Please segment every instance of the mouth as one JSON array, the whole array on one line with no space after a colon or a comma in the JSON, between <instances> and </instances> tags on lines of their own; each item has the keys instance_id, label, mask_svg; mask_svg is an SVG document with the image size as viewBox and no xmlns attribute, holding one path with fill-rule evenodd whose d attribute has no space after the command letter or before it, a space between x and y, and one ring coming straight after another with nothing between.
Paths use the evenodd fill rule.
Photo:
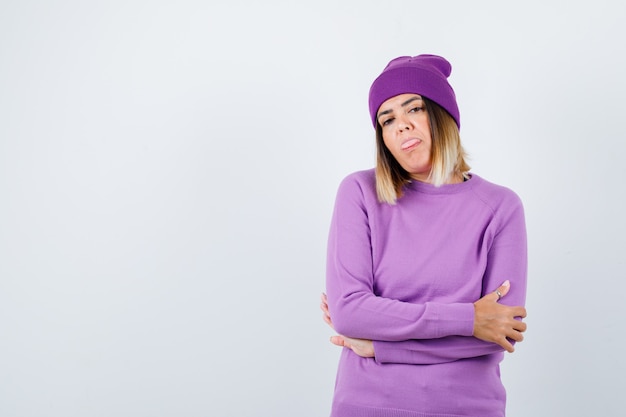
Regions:
<instances>
[{"instance_id":1,"label":"mouth","mask_svg":"<svg viewBox=\"0 0 626 417\"><path fill-rule=\"evenodd\" d=\"M409 150L414 148L421 143L421 140L414 138L412 138L405 141L401 144L401 150Z\"/></svg>"}]
</instances>

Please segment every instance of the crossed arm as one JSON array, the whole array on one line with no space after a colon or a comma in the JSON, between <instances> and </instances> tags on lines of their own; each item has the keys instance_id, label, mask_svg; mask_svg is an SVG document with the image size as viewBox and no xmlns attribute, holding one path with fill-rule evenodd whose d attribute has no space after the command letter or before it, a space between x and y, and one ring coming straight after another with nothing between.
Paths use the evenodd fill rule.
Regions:
<instances>
[{"instance_id":1,"label":"crossed arm","mask_svg":"<svg viewBox=\"0 0 626 417\"><path fill-rule=\"evenodd\" d=\"M526 275L526 239L522 201L510 201L493 221L485 247L485 269L482 273L480 298L472 302L443 303L431 302L416 304L380 296L374 293L374 284L370 218L376 210L366 189L347 181L338 193L328 246L327 281L328 300L323 294L321 306L324 319L339 334L331 338L331 343L349 348L360 356L374 357L377 362L421 364L440 363L506 351L513 352L515 342L522 341L526 326L522 319L527 315L524 307ZM510 283L499 284L506 278L510 279Z\"/></svg>"},{"instance_id":2,"label":"crossed arm","mask_svg":"<svg viewBox=\"0 0 626 417\"><path fill-rule=\"evenodd\" d=\"M513 342L522 342L527 325L518 318L526 318L526 311L524 307L502 305L497 302L510 291L510 283L506 280L497 290L486 295L474 303L474 324L473 337L477 339L474 348L466 344L463 349L466 357L474 356L478 352L485 354L485 343L479 343L482 341L491 344L494 352L503 349L509 352L514 352ZM376 356L374 341L349 337L342 335L334 335L329 340L335 345L348 348L361 357L372 358ZM446 340L439 339L421 340L409 340L402 342L379 342L399 346L409 352L415 352L419 345L446 343ZM334 329L328 306L327 295L322 293L320 307L323 313L323 319L330 327ZM459 351L452 357L447 357L442 351L441 355L432 355L428 360L421 356L420 362L434 363L449 360L458 359Z\"/></svg>"}]
</instances>

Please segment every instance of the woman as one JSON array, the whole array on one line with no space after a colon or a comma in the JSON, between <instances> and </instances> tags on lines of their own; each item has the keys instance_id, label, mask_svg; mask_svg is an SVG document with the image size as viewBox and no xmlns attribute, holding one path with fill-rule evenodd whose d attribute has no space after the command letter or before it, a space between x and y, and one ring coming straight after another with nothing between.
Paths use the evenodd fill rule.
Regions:
<instances>
[{"instance_id":1,"label":"woman","mask_svg":"<svg viewBox=\"0 0 626 417\"><path fill-rule=\"evenodd\" d=\"M513 344L523 340L527 263L526 236L523 206L517 195L509 189L491 183L469 171L459 136L460 119L454 91L447 81L452 67L444 58L432 54L393 59L371 86L369 100L371 120L376 131L377 151L377 168L350 174L339 186L329 235L326 284L327 296L321 296L324 319L340 334L331 338L332 343L344 347L340 358L331 415L335 417L444 417L456 416L499 417L505 415L505 392L500 379L499 366L505 351L514 352Z\"/></svg>"}]
</instances>

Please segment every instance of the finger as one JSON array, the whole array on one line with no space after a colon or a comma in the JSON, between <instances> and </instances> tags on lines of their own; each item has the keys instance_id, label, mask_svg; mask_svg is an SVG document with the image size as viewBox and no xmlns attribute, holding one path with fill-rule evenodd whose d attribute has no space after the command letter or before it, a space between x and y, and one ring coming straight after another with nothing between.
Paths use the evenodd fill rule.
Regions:
<instances>
[{"instance_id":1,"label":"finger","mask_svg":"<svg viewBox=\"0 0 626 417\"><path fill-rule=\"evenodd\" d=\"M494 291L498 297L498 300L503 297L509 292L510 288L510 284L509 280L507 280L503 283Z\"/></svg>"},{"instance_id":2,"label":"finger","mask_svg":"<svg viewBox=\"0 0 626 417\"><path fill-rule=\"evenodd\" d=\"M513 324L513 329L519 332L525 332L527 328L527 327L526 323L516 320L515 321Z\"/></svg>"},{"instance_id":3,"label":"finger","mask_svg":"<svg viewBox=\"0 0 626 417\"><path fill-rule=\"evenodd\" d=\"M512 330L507 336L508 338L517 342L522 342L524 339L523 333Z\"/></svg>"},{"instance_id":4,"label":"finger","mask_svg":"<svg viewBox=\"0 0 626 417\"><path fill-rule=\"evenodd\" d=\"M320 304L320 309L322 310L323 314L323 318L324 322L328 324L332 329L333 327L333 326L330 314L328 307L328 306L323 300Z\"/></svg>"},{"instance_id":5,"label":"finger","mask_svg":"<svg viewBox=\"0 0 626 417\"><path fill-rule=\"evenodd\" d=\"M322 317L324 322L330 326L330 327L334 329L334 328L331 317L329 314L323 313Z\"/></svg>"},{"instance_id":6,"label":"finger","mask_svg":"<svg viewBox=\"0 0 626 417\"><path fill-rule=\"evenodd\" d=\"M482 299L487 300L493 302L497 302L502 297L497 294L497 289L485 295Z\"/></svg>"},{"instance_id":7,"label":"finger","mask_svg":"<svg viewBox=\"0 0 626 417\"><path fill-rule=\"evenodd\" d=\"M344 347L345 345L345 341L343 337L338 335L336 335L330 337L330 342L335 345L338 346Z\"/></svg>"},{"instance_id":8,"label":"finger","mask_svg":"<svg viewBox=\"0 0 626 417\"><path fill-rule=\"evenodd\" d=\"M512 344L505 338L498 342L496 342L508 352L510 353L514 352L514 348Z\"/></svg>"},{"instance_id":9,"label":"finger","mask_svg":"<svg viewBox=\"0 0 626 417\"><path fill-rule=\"evenodd\" d=\"M514 306L516 307L511 307L511 315L515 317L524 318L527 316L527 313L525 308L521 306Z\"/></svg>"},{"instance_id":10,"label":"finger","mask_svg":"<svg viewBox=\"0 0 626 417\"><path fill-rule=\"evenodd\" d=\"M326 294L322 293L321 300L321 304L320 304L324 312L329 313L328 300Z\"/></svg>"}]
</instances>

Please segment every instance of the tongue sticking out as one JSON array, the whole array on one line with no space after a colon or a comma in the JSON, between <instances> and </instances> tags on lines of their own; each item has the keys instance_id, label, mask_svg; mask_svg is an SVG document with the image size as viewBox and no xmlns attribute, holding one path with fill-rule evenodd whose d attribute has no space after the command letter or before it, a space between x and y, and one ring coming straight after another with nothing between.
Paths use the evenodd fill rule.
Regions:
<instances>
[{"instance_id":1,"label":"tongue sticking out","mask_svg":"<svg viewBox=\"0 0 626 417\"><path fill-rule=\"evenodd\" d=\"M412 147L418 143L420 141L417 139L412 139L402 144L401 149L404 150L405 150Z\"/></svg>"}]
</instances>

